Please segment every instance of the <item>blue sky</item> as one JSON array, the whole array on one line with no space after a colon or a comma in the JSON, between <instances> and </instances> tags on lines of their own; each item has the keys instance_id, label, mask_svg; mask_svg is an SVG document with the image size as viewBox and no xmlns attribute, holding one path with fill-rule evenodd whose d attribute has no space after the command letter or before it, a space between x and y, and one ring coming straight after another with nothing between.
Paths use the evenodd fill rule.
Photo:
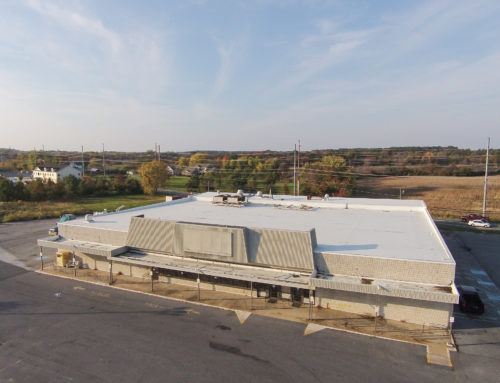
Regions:
<instances>
[{"instance_id":1,"label":"blue sky","mask_svg":"<svg viewBox=\"0 0 500 383\"><path fill-rule=\"evenodd\" d=\"M466 148L484 147L490 135L493 147L498 147L500 122L500 1L461 0L439 1L278 1L264 0L242 1L156 1L0 0L0 146L29 150L34 147L67 150L98 150L105 144L106 149L134 151L153 149L156 141L166 151L203 150L288 150L301 138L304 149L436 145L453 145Z\"/></svg>"}]
</instances>

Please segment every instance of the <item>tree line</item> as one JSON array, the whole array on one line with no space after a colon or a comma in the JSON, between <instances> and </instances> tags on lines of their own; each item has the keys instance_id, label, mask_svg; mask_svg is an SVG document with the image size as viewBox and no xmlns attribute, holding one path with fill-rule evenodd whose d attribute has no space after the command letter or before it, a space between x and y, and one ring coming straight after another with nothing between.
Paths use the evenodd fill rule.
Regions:
<instances>
[{"instance_id":1,"label":"tree line","mask_svg":"<svg viewBox=\"0 0 500 383\"><path fill-rule=\"evenodd\" d=\"M247 192L270 191L275 194L293 194L294 173L293 166L288 160L275 157L271 157L264 160L256 156L232 156L226 155L215 162L215 167L206 171L202 172L195 169L186 185L187 189L195 192L210 190L234 191L241 189ZM296 167L296 192L302 195L309 194L317 195L334 194L351 195L355 189L355 177L352 173L352 167L348 166L344 158L340 156L324 156L318 161L307 163L300 168Z\"/></svg>"},{"instance_id":2,"label":"tree line","mask_svg":"<svg viewBox=\"0 0 500 383\"><path fill-rule=\"evenodd\" d=\"M39 179L33 181L25 184L21 182L13 182L0 176L0 201L43 201L48 200L52 201L67 200L71 200L79 197L120 195L127 194L143 194L142 184L136 178L125 178L121 174L111 178L99 177L83 177L81 180L71 175L64 178L61 182L55 183L50 180L43 182Z\"/></svg>"},{"instance_id":3,"label":"tree line","mask_svg":"<svg viewBox=\"0 0 500 383\"><path fill-rule=\"evenodd\" d=\"M155 194L161 187L168 188L169 174L174 167L189 171L189 178L185 186L186 191L198 192L210 190L233 191L240 189L249 192L259 191L293 195L294 179L294 151L282 152L271 151L255 152L173 152L161 153L149 151L140 153L106 152L106 162L103 164L102 153L94 152L84 152L83 159L87 171L96 166L100 175L105 165L107 177L99 176L85 177L81 180L69 178L57 184L34 181L25 185L21 183L9 183L7 179L0 180L0 200L29 200L33 201L67 199L83 196L97 196L140 193ZM356 189L356 178L373 175L407 176L412 175L440 175L471 176L484 174L485 150L459 149L455 147L405 147L401 148L363 149L335 149L306 151L300 154L300 166L296 168L296 191L303 195L309 194L316 195L329 194L351 196ZM42 166L49 162L53 165L76 162L83 157L79 152L25 152L9 149L0 149L0 170L11 170L32 169L35 165ZM490 174L500 173L500 150L490 149ZM138 173L140 177L129 177L126 173Z\"/></svg>"}]
</instances>

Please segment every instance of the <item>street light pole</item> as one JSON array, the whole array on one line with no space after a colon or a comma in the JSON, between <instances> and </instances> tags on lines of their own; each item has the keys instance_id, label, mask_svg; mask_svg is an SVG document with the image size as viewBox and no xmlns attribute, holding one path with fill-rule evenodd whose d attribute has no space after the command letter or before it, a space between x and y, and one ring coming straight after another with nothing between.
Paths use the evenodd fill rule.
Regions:
<instances>
[{"instance_id":1,"label":"street light pole","mask_svg":"<svg viewBox=\"0 0 500 383\"><path fill-rule=\"evenodd\" d=\"M293 191L295 197L296 195L296 150L297 152L296 143L295 145L294 151L293 166L293 173L294 185L294 189Z\"/></svg>"},{"instance_id":2,"label":"street light pole","mask_svg":"<svg viewBox=\"0 0 500 383\"><path fill-rule=\"evenodd\" d=\"M483 205L483 209L482 214L484 218L486 216L487 198L487 194L488 174L489 155L490 139L488 136L488 143L486 156L485 175L484 190Z\"/></svg>"}]
</instances>

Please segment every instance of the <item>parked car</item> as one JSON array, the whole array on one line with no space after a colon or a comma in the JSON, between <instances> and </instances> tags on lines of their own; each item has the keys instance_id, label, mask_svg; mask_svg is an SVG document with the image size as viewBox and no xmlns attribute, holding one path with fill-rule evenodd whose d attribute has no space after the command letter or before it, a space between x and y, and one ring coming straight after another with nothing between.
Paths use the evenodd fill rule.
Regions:
<instances>
[{"instance_id":1,"label":"parked car","mask_svg":"<svg viewBox=\"0 0 500 383\"><path fill-rule=\"evenodd\" d=\"M474 220L484 220L489 222L490 220L490 218L489 217L485 217L472 213L471 214L465 215L461 217L461 221L469 223L467 222Z\"/></svg>"},{"instance_id":2,"label":"parked car","mask_svg":"<svg viewBox=\"0 0 500 383\"><path fill-rule=\"evenodd\" d=\"M487 228L491 227L491 224L487 221L480 219L476 220L472 220L468 222L468 225L475 227L483 227Z\"/></svg>"},{"instance_id":3,"label":"parked car","mask_svg":"<svg viewBox=\"0 0 500 383\"><path fill-rule=\"evenodd\" d=\"M65 222L76 219L76 216L73 214L65 214L60 217L59 223ZM57 223L56 225L50 228L48 232L49 237L50 236L54 236L58 235L58 228Z\"/></svg>"},{"instance_id":4,"label":"parked car","mask_svg":"<svg viewBox=\"0 0 500 383\"><path fill-rule=\"evenodd\" d=\"M65 214L61 216L59 221L60 223L76 219L76 216L73 214Z\"/></svg>"},{"instance_id":5,"label":"parked car","mask_svg":"<svg viewBox=\"0 0 500 383\"><path fill-rule=\"evenodd\" d=\"M459 294L459 307L462 312L466 312L476 314L483 314L485 310L485 306L480 297L478 292L476 288L469 286L462 285L457 287Z\"/></svg>"}]
</instances>

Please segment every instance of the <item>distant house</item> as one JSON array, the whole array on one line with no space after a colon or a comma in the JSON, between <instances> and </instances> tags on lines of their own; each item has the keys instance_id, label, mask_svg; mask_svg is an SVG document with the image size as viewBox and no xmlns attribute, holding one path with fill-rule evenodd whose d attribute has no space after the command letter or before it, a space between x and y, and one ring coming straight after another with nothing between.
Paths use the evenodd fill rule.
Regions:
<instances>
[{"instance_id":1,"label":"distant house","mask_svg":"<svg viewBox=\"0 0 500 383\"><path fill-rule=\"evenodd\" d=\"M74 169L82 170L83 168L81 163L71 162L69 166L76 168Z\"/></svg>"},{"instance_id":2,"label":"distant house","mask_svg":"<svg viewBox=\"0 0 500 383\"><path fill-rule=\"evenodd\" d=\"M5 178L12 182L12 183L16 183L20 181L24 183L30 182L32 180L31 177L31 172L23 171L0 171L0 176Z\"/></svg>"},{"instance_id":3,"label":"distant house","mask_svg":"<svg viewBox=\"0 0 500 383\"><path fill-rule=\"evenodd\" d=\"M129 176L133 176L134 175L134 171L130 170L126 171L126 174Z\"/></svg>"},{"instance_id":4,"label":"distant house","mask_svg":"<svg viewBox=\"0 0 500 383\"><path fill-rule=\"evenodd\" d=\"M187 176L191 176L193 173L204 174L208 172L215 171L218 169L211 164L196 164L196 165L185 168L181 173L181 174Z\"/></svg>"},{"instance_id":5,"label":"distant house","mask_svg":"<svg viewBox=\"0 0 500 383\"><path fill-rule=\"evenodd\" d=\"M181 174L181 168L179 166L173 165L167 165L167 172L172 176L176 176Z\"/></svg>"},{"instance_id":6,"label":"distant house","mask_svg":"<svg viewBox=\"0 0 500 383\"><path fill-rule=\"evenodd\" d=\"M217 171L217 168L212 164L207 164L203 167L202 172L202 173L213 172Z\"/></svg>"},{"instance_id":7,"label":"distant house","mask_svg":"<svg viewBox=\"0 0 500 383\"><path fill-rule=\"evenodd\" d=\"M50 180L55 183L71 175L77 178L81 178L82 174L81 169L78 169L73 166L69 165L61 168L51 167L37 167L33 170L32 175L33 180L40 179L44 182L48 182Z\"/></svg>"},{"instance_id":8,"label":"distant house","mask_svg":"<svg viewBox=\"0 0 500 383\"><path fill-rule=\"evenodd\" d=\"M201 168L199 165L194 165L196 166L191 166L187 167L183 170L182 170L181 174L185 176L190 176L196 173L200 174L202 169Z\"/></svg>"}]
</instances>

